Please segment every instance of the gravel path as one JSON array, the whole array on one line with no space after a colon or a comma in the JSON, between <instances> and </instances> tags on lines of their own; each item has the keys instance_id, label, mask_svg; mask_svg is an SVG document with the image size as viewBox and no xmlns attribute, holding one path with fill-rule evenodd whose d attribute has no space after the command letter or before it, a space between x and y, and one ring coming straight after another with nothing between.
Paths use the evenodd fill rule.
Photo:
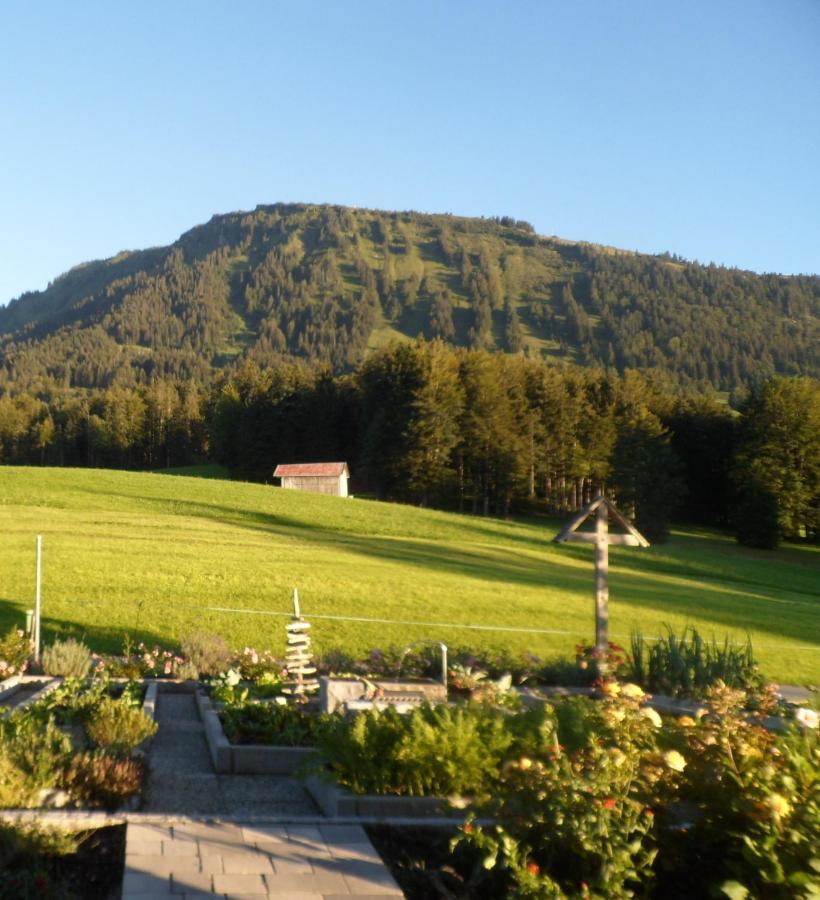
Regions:
<instances>
[{"instance_id":1,"label":"gravel path","mask_svg":"<svg viewBox=\"0 0 820 900\"><path fill-rule=\"evenodd\" d=\"M158 696L157 712L158 732L152 744L149 759L151 771L148 785L145 812L159 814L177 814L189 816L311 816L319 812L299 782L287 777L266 775L217 775L213 771L202 724L192 694L161 692Z\"/></svg>"}]
</instances>

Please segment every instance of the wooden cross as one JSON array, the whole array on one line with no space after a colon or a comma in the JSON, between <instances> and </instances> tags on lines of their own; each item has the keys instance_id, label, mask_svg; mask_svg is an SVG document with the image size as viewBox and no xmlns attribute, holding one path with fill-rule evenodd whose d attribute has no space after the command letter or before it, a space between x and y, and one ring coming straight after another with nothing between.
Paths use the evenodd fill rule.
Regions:
<instances>
[{"instance_id":1,"label":"wooden cross","mask_svg":"<svg viewBox=\"0 0 820 900\"><path fill-rule=\"evenodd\" d=\"M612 501L600 495L573 518L553 540L558 543L572 542L595 543L595 646L599 670L604 673L609 646L608 633L609 614L608 609L609 592L608 587L608 545L619 545L649 547L649 543L619 512ZM576 531L592 513L596 513L595 532L582 532ZM625 533L609 533L609 515L623 528Z\"/></svg>"}]
</instances>

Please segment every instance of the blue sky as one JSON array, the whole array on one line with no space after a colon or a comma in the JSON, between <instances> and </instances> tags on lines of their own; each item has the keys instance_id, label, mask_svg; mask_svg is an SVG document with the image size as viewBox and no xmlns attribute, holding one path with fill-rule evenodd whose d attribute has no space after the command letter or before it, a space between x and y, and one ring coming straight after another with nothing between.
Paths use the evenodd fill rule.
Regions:
<instances>
[{"instance_id":1,"label":"blue sky","mask_svg":"<svg viewBox=\"0 0 820 900\"><path fill-rule=\"evenodd\" d=\"M727 0L558 2L354 2L149 2L126 4L4 1L0 13L0 303L48 281L78 262L173 241L180 233L218 213L279 201L308 201L477 215L510 215L531 221L539 232L651 252L669 250L687 257L762 271L820 272L820 2L816 0Z\"/></svg>"}]
</instances>

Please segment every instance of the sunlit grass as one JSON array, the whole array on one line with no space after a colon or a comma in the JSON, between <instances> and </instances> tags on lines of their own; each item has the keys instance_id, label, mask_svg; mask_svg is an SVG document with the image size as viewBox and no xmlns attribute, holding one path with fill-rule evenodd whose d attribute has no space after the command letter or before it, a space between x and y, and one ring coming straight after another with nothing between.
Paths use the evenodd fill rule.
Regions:
<instances>
[{"instance_id":1,"label":"sunlit grass","mask_svg":"<svg viewBox=\"0 0 820 900\"><path fill-rule=\"evenodd\" d=\"M587 546L551 544L559 524L555 520L497 521L358 499L325 498L256 485L198 477L67 469L0 468L0 629L22 621L25 609L33 606L35 534L44 535L43 601L47 640L56 633L82 633L96 649L118 650L125 632L168 645L194 629L220 631L232 644L283 649L283 618L213 609L289 612L292 588L297 586L319 652L340 645L354 654L425 638L441 638L452 646L571 656L577 641L593 637L592 550ZM626 642L633 628L651 636L692 623L708 637L729 634L741 641L749 631L765 672L774 678L800 682L820 682L820 553L817 548L789 547L773 553L742 549L726 536L704 531L676 531L668 544L647 549L617 548L611 554L611 629L615 639ZM318 615L353 616L436 624L385 624L328 621ZM550 633L519 634L502 628L539 629ZM465 630L466 624L489 626L491 630ZM208 469L190 474L219 475Z\"/></svg>"}]
</instances>

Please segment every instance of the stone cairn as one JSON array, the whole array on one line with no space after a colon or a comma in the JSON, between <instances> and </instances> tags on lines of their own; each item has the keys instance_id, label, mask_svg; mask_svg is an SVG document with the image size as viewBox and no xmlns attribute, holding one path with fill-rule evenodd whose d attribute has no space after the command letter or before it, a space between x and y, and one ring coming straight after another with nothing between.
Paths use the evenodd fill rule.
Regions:
<instances>
[{"instance_id":1,"label":"stone cairn","mask_svg":"<svg viewBox=\"0 0 820 900\"><path fill-rule=\"evenodd\" d=\"M294 611L293 620L286 625L287 639L287 646L285 659L289 678L285 692L295 697L304 699L306 695L315 692L319 686L315 675L316 671L310 650L310 637L308 633L311 625L301 616L297 588L293 593Z\"/></svg>"}]
</instances>

